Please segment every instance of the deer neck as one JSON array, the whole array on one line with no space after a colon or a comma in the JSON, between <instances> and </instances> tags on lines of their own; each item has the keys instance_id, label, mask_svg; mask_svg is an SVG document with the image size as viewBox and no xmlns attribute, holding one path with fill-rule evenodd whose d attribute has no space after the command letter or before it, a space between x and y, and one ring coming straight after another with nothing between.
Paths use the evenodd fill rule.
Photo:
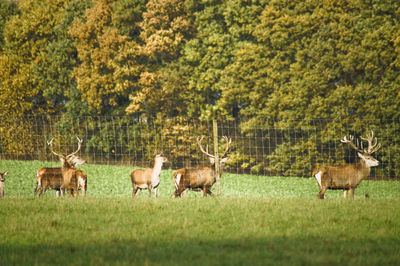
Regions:
<instances>
[{"instance_id":1,"label":"deer neck","mask_svg":"<svg viewBox=\"0 0 400 266\"><path fill-rule=\"evenodd\" d=\"M210 168L210 169L215 175L216 170L215 163L211 164L209 168ZM222 175L222 173L224 166L222 163L220 163L219 170L220 175Z\"/></svg>"},{"instance_id":2,"label":"deer neck","mask_svg":"<svg viewBox=\"0 0 400 266\"><path fill-rule=\"evenodd\" d=\"M368 177L370 173L371 169L366 163L363 159L360 159L358 163L356 164L357 168L361 171L360 179L364 179Z\"/></svg>"},{"instance_id":3,"label":"deer neck","mask_svg":"<svg viewBox=\"0 0 400 266\"><path fill-rule=\"evenodd\" d=\"M159 184L160 180L160 175L162 167L163 162L161 161L163 160L155 160L155 162L152 173L152 182L153 186L155 186Z\"/></svg>"},{"instance_id":4,"label":"deer neck","mask_svg":"<svg viewBox=\"0 0 400 266\"><path fill-rule=\"evenodd\" d=\"M66 159L62 158L61 160L62 166L62 171L64 172L68 170L69 169L74 169L74 168Z\"/></svg>"}]
</instances>

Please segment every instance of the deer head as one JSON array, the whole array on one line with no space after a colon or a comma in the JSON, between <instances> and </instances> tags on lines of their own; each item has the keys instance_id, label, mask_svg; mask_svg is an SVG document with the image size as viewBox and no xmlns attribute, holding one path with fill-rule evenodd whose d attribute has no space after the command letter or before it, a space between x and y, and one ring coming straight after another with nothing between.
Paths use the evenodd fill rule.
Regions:
<instances>
[{"instance_id":1,"label":"deer head","mask_svg":"<svg viewBox=\"0 0 400 266\"><path fill-rule=\"evenodd\" d=\"M49 141L47 143L49 146L52 153L60 158L60 159L63 165L64 164L66 163L69 167L74 167L78 165L84 164L87 162L78 156L76 154L80 151L81 147L83 141L77 137L76 137L78 140L78 149L74 152L67 155L59 154L54 151L52 146L54 138L53 140L53 138Z\"/></svg>"},{"instance_id":2,"label":"deer head","mask_svg":"<svg viewBox=\"0 0 400 266\"><path fill-rule=\"evenodd\" d=\"M201 151L208 156L210 161L211 165L215 164L215 155L210 154L208 151L208 144L205 151L202 145L202 141L204 138L204 136L200 137L197 137L197 143ZM232 140L226 136L223 136L227 144L224 152L220 157L219 155L219 161L221 162L221 166L222 165L228 160L229 156L227 156L230 146Z\"/></svg>"},{"instance_id":3,"label":"deer head","mask_svg":"<svg viewBox=\"0 0 400 266\"><path fill-rule=\"evenodd\" d=\"M4 182L5 181L5 177L8 173L8 171L3 172L5 173L0 173L0 182Z\"/></svg>"},{"instance_id":4,"label":"deer head","mask_svg":"<svg viewBox=\"0 0 400 266\"><path fill-rule=\"evenodd\" d=\"M357 138L356 143L357 144L353 144L354 136L350 135L348 139L347 139L346 135L341 141L342 143L346 143L351 147L357 151L357 155L365 162L367 166L371 167L379 165L379 161L374 158L375 157L370 156L381 148L381 144L379 143L378 142L376 136L374 139L374 133L371 129L371 133L366 135L368 136L365 138L361 136L361 140L360 142ZM369 146L365 149L364 149L362 140L363 141L367 141Z\"/></svg>"}]
</instances>

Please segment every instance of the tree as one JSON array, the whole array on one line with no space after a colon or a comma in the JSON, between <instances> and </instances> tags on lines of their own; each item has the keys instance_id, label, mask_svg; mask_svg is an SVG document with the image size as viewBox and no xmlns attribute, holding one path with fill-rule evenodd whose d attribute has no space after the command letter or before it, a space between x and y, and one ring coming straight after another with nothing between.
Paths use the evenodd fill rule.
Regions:
<instances>
[{"instance_id":1,"label":"tree","mask_svg":"<svg viewBox=\"0 0 400 266\"><path fill-rule=\"evenodd\" d=\"M73 78L73 68L78 66L80 62L77 55L77 51L72 38L68 33L69 28L76 18L82 18L84 13L91 5L91 0L84 1L78 0L74 0L66 4L62 19L54 28L54 34L55 38L47 45L45 59L36 68L36 75L40 76L41 86L43 89L43 96L54 114L62 114L66 112L71 115L89 114L87 104L81 100L82 97L80 92L77 88L76 82Z\"/></svg>"},{"instance_id":2,"label":"tree","mask_svg":"<svg viewBox=\"0 0 400 266\"><path fill-rule=\"evenodd\" d=\"M248 119L241 125L244 130L256 127L267 128L280 128L289 130L285 134L290 134L289 129L300 130L303 135L309 136L309 141L280 145L271 156L271 160L281 160L282 167L289 174L295 169L296 163L304 158L303 151L308 149L311 158L321 158L325 151L317 147L331 146L341 136L349 131L363 134L367 128L374 128L379 136L379 130L392 130L391 119L398 119L400 103L398 99L399 81L396 74L398 70L395 38L399 33L398 15L395 10L399 9L398 2L384 3L377 1L373 4L362 1L306 1L292 1L288 3L277 1L271 1L259 17L260 21L252 33L253 42L244 46L236 55L236 63L228 67L232 73L245 73L246 69L250 69L251 79L246 79L243 74L234 75L227 83L244 93L236 93L235 101L243 103L240 113ZM316 161L312 159L302 165L304 174L309 173ZM333 157L339 163L343 155L338 151ZM325 119L316 128L315 119ZM295 159L284 162L287 158L288 153ZM311 141L320 145L309 145ZM251 91L247 91L248 86L252 86ZM315 130L322 127L322 131Z\"/></svg>"},{"instance_id":3,"label":"tree","mask_svg":"<svg viewBox=\"0 0 400 266\"><path fill-rule=\"evenodd\" d=\"M112 1L106 0L95 0L92 8L87 10L84 16L84 20L78 18L71 27L69 32L74 39L74 42L78 52L78 57L81 63L74 70L74 77L76 78L78 91L81 91L83 100L87 102L90 109L98 114L121 114L128 102L128 92L132 90L136 85L140 70L140 65L137 64L138 50L138 44L127 36L121 35L117 29L113 27L112 18Z\"/></svg>"},{"instance_id":4,"label":"tree","mask_svg":"<svg viewBox=\"0 0 400 266\"><path fill-rule=\"evenodd\" d=\"M64 1L49 1L51 0L39 1L26 0L17 2L20 14L7 21L4 30L4 42L3 51L0 58L0 65L2 70L0 74L0 96L3 102L0 108L0 115L9 114L21 115L47 112L49 107L43 97L43 89L40 78L36 74L35 68L45 60L46 50L47 45L54 37L54 27L62 17Z\"/></svg>"},{"instance_id":5,"label":"tree","mask_svg":"<svg viewBox=\"0 0 400 266\"><path fill-rule=\"evenodd\" d=\"M146 10L143 14L143 21L141 24L141 32L140 37L144 44L139 48L144 61L142 63L144 67L138 82L139 86L137 90L132 91L130 97L130 103L126 111L128 114L135 113L142 113L149 117L156 117L158 113L161 116L174 114L177 105L173 102L178 98L174 88L170 88L164 85L169 85L168 81L164 83L168 78L170 66L176 67L175 62L179 59L183 45L192 33L192 29L186 15L187 11L182 0L150 0L146 6Z\"/></svg>"},{"instance_id":6,"label":"tree","mask_svg":"<svg viewBox=\"0 0 400 266\"><path fill-rule=\"evenodd\" d=\"M18 13L18 9L16 3L12 1L4 0L0 0L0 53L3 49L4 44L4 40L3 35L5 26L7 21L13 16Z\"/></svg>"}]
</instances>

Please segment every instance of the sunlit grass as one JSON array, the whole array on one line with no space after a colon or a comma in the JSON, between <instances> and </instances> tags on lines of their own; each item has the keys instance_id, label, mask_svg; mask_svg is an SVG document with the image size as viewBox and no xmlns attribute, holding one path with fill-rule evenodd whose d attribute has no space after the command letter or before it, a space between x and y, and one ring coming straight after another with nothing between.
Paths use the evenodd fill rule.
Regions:
<instances>
[{"instance_id":1,"label":"sunlit grass","mask_svg":"<svg viewBox=\"0 0 400 266\"><path fill-rule=\"evenodd\" d=\"M225 197L283 198L310 199L316 198L318 191L318 187L314 178L278 177L271 177L251 175L240 175L228 173L224 173L221 179L221 194ZM88 197L119 197L131 197L132 189L129 173L134 167L105 165L94 165L88 164L78 167L86 171L88 178ZM33 191L36 185L36 170L42 167L58 167L61 163L53 162L31 161L10 161L4 160L0 162L0 171L9 170L6 182L6 195L10 197L26 197L33 196ZM355 193L355 198L364 198L367 193L372 198L380 198L384 199L400 197L400 182L392 181L362 181ZM165 198L173 194L174 188L172 181L173 170L167 169L162 171L161 176L161 181L159 189L160 197ZM328 191L325 198L342 198L343 192L341 191ZM187 197L200 197L200 192L189 192ZM55 197L55 191L47 191L45 197ZM147 191L143 191L138 197L148 197ZM216 186L211 190L216 194Z\"/></svg>"},{"instance_id":2,"label":"sunlit grass","mask_svg":"<svg viewBox=\"0 0 400 266\"><path fill-rule=\"evenodd\" d=\"M59 163L10 161L0 161L0 172L7 169L10 173L6 181L6 197L0 200L0 265L154 265L339 265L400 265L400 195L399 182L363 181L357 190L355 200L343 200L341 191L328 191L325 201L315 198L318 191L316 182L311 178L294 178L225 174L222 178L222 196L202 199L199 192L190 192L187 198L169 199L174 189L172 182L172 170L164 170L161 177L160 198L149 199L145 191L137 199L131 198L130 167L93 165L81 166L88 173L88 194L86 198L55 198L55 191L49 191L43 198L33 197L36 169L45 166L58 166ZM369 199L363 196L369 192Z\"/></svg>"}]
</instances>

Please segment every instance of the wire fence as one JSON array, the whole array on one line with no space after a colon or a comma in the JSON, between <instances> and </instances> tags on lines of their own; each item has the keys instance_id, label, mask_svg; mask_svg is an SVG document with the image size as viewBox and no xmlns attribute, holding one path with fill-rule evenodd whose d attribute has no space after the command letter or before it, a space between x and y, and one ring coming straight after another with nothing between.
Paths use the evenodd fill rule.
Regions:
<instances>
[{"instance_id":1,"label":"wire fence","mask_svg":"<svg viewBox=\"0 0 400 266\"><path fill-rule=\"evenodd\" d=\"M77 149L77 136L83 140L81 155L92 164L123 165L146 167L152 164L154 153L161 152L169 158L169 168L175 169L209 164L207 158L199 149L196 143L197 136L205 136L203 143L213 150L212 121L204 121L180 119L163 119L147 120L130 117L99 116L83 117L55 116L31 116L20 118L0 117L0 159L54 161L59 160L50 152L47 142L54 137L54 150L67 155ZM338 165L357 162L357 153L347 145L341 143L340 139L351 134L357 138L373 130L383 147L373 155L380 161L379 167L373 167L369 178L397 180L400 175L400 121L365 121L356 125L350 122L340 123L324 120L298 121L266 121L261 125L252 127L244 126L243 121L224 119L218 119L219 146L222 153L225 144L222 136L229 136L232 140L229 160L225 166L225 171L238 174L251 174L269 176L286 176L309 177L315 168L328 164Z\"/></svg>"}]
</instances>

